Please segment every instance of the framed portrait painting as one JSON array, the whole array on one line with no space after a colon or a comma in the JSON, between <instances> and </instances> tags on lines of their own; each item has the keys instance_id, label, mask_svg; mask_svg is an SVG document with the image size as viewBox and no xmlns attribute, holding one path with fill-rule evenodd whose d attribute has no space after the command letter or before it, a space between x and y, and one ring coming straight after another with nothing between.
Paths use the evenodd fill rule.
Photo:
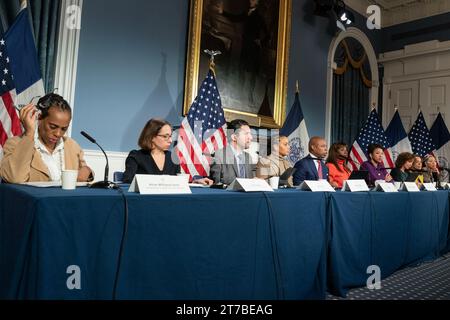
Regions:
<instances>
[{"instance_id":1,"label":"framed portrait painting","mask_svg":"<svg viewBox=\"0 0 450 320\"><path fill-rule=\"evenodd\" d=\"M190 0L190 16L186 70L184 105L184 115L188 112L189 108L197 93L198 87L208 72L210 57L204 50L220 51L222 53L215 57L215 74L227 122L237 118L245 119L253 126L271 128L279 128L284 120L287 84L287 72L290 34L291 0Z\"/></svg>"}]
</instances>

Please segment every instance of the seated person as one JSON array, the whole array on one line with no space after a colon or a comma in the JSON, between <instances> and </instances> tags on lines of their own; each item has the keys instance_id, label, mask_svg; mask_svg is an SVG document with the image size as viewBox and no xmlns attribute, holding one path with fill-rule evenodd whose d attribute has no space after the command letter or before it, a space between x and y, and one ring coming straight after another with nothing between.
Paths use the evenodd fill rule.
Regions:
<instances>
[{"instance_id":1,"label":"seated person","mask_svg":"<svg viewBox=\"0 0 450 320\"><path fill-rule=\"evenodd\" d=\"M405 182L408 177L409 173L408 172L412 167L414 160L414 155L408 152L403 152L398 155L398 156L395 162L395 167L390 173L394 181L401 182Z\"/></svg>"},{"instance_id":2,"label":"seated person","mask_svg":"<svg viewBox=\"0 0 450 320\"><path fill-rule=\"evenodd\" d=\"M150 119L146 124L142 131L138 140L138 145L142 148L139 150L132 150L127 157L125 164L125 171L123 177L123 183L131 183L136 174L171 175L177 175L181 170L177 156L172 154L169 150L172 143L172 129L170 123L161 119ZM211 185L212 181L207 178L195 177L193 182L206 185Z\"/></svg>"},{"instance_id":3,"label":"seated person","mask_svg":"<svg viewBox=\"0 0 450 320\"><path fill-rule=\"evenodd\" d=\"M61 181L62 170L78 170L77 181L84 182L93 180L92 170L86 165L83 152L79 145L72 139L64 136L70 124L72 114L70 106L61 96L52 93L46 95L39 100L36 106L31 103L20 110L19 116L25 132L20 136L9 138L4 145L4 154L0 168L0 175L2 179L10 183L17 183L47 181Z\"/></svg>"},{"instance_id":4,"label":"seated person","mask_svg":"<svg viewBox=\"0 0 450 320\"><path fill-rule=\"evenodd\" d=\"M227 128L228 142L227 147L217 150L214 155L213 162L210 168L210 178L216 183L230 184L237 178L255 178L255 166L252 162L250 154L243 151L249 148L252 140L252 136L250 126L245 120L235 119L229 123Z\"/></svg>"},{"instance_id":5,"label":"seated person","mask_svg":"<svg viewBox=\"0 0 450 320\"><path fill-rule=\"evenodd\" d=\"M260 158L256 166L256 177L264 179L268 181L270 177L281 176L287 169L291 167L290 163L286 160L286 156L288 156L290 151L289 141L286 136L278 136L280 137L275 137L272 146L272 152L269 156ZM293 178L289 177L287 181L287 186L292 187L293 185Z\"/></svg>"},{"instance_id":6,"label":"seated person","mask_svg":"<svg viewBox=\"0 0 450 320\"><path fill-rule=\"evenodd\" d=\"M441 170L438 168L438 164L436 158L432 155L426 155L423 161L425 173L428 173L428 177L424 177L424 182L430 182L434 183L437 182L442 183L440 182L445 183L449 182L449 172L445 170Z\"/></svg>"},{"instance_id":7,"label":"seated person","mask_svg":"<svg viewBox=\"0 0 450 320\"><path fill-rule=\"evenodd\" d=\"M351 171L346 165L346 161L348 157L348 148L346 144L342 142L338 142L331 145L326 163L329 173L328 178L330 185L334 188L342 188L344 180L348 180L351 173Z\"/></svg>"},{"instance_id":8,"label":"seated person","mask_svg":"<svg viewBox=\"0 0 450 320\"><path fill-rule=\"evenodd\" d=\"M305 157L297 162L294 167L296 170L293 176L293 181L294 185L299 185L305 180L315 180L328 179L328 169L325 164L323 160L327 154L327 143L323 138L315 136L310 139L308 147L310 153Z\"/></svg>"},{"instance_id":9,"label":"seated person","mask_svg":"<svg viewBox=\"0 0 450 320\"><path fill-rule=\"evenodd\" d=\"M417 172L421 173L417 176L416 183L419 186L425 182L430 182L430 178L428 173L423 170L422 158L420 155L414 154L413 153L414 158L412 166L410 170L410 172Z\"/></svg>"},{"instance_id":10,"label":"seated person","mask_svg":"<svg viewBox=\"0 0 450 320\"><path fill-rule=\"evenodd\" d=\"M392 177L387 171L383 164L384 147L379 144L368 144L368 152L369 160L362 163L360 169L363 170L370 171L366 181L369 186L374 186L376 180L383 180L387 182L392 181Z\"/></svg>"}]
</instances>

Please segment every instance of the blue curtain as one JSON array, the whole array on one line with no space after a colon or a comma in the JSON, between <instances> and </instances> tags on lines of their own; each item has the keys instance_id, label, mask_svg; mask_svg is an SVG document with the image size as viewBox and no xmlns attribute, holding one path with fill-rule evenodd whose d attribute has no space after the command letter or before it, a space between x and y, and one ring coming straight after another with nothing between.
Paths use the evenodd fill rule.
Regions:
<instances>
[{"instance_id":1,"label":"blue curtain","mask_svg":"<svg viewBox=\"0 0 450 320\"><path fill-rule=\"evenodd\" d=\"M28 0L28 9L30 13L31 21L35 37L39 61L46 92L54 91L54 76L56 64L56 55L59 24L59 15L61 8L60 1L50 0ZM20 9L20 0L0 0L0 16L5 32L13 22Z\"/></svg>"},{"instance_id":2,"label":"blue curtain","mask_svg":"<svg viewBox=\"0 0 450 320\"><path fill-rule=\"evenodd\" d=\"M369 93L368 88L361 82L359 71L350 67L344 74L340 75L333 74L333 93L332 116L332 122L331 143L340 141L344 142L350 147L354 140L367 119L369 111Z\"/></svg>"},{"instance_id":3,"label":"blue curtain","mask_svg":"<svg viewBox=\"0 0 450 320\"><path fill-rule=\"evenodd\" d=\"M371 76L369 63L363 47L356 39L348 38L342 41L338 47L335 54L334 60L337 64L337 68L333 75L333 97L332 110L331 139L330 143L341 141L346 143L350 146L353 142L367 118L369 113L369 90L371 86Z\"/></svg>"}]
</instances>

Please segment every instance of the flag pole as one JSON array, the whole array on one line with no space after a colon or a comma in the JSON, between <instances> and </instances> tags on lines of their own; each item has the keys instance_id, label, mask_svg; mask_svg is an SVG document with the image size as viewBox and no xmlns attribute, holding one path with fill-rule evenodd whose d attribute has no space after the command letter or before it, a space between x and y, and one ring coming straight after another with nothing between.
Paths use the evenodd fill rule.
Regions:
<instances>
[{"instance_id":1,"label":"flag pole","mask_svg":"<svg viewBox=\"0 0 450 320\"><path fill-rule=\"evenodd\" d=\"M215 56L221 54L221 51L217 51L206 49L204 51L205 53L210 55L210 57L209 68L211 69L215 77Z\"/></svg>"},{"instance_id":2,"label":"flag pole","mask_svg":"<svg viewBox=\"0 0 450 320\"><path fill-rule=\"evenodd\" d=\"M296 82L296 93L299 93L299 84L297 79Z\"/></svg>"}]
</instances>

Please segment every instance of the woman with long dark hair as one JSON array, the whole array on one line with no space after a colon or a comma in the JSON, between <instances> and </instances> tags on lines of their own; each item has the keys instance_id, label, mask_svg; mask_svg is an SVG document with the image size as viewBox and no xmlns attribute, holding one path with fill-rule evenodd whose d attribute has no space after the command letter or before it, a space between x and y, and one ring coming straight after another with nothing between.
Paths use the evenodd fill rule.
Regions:
<instances>
[{"instance_id":1,"label":"woman with long dark hair","mask_svg":"<svg viewBox=\"0 0 450 320\"><path fill-rule=\"evenodd\" d=\"M346 166L346 161L348 157L348 147L345 143L341 142L336 142L338 143L333 143L330 147L327 160L326 161L326 166L328 167L329 173L328 179L330 184L335 188L342 188L343 181L348 179L352 171Z\"/></svg>"}]
</instances>

